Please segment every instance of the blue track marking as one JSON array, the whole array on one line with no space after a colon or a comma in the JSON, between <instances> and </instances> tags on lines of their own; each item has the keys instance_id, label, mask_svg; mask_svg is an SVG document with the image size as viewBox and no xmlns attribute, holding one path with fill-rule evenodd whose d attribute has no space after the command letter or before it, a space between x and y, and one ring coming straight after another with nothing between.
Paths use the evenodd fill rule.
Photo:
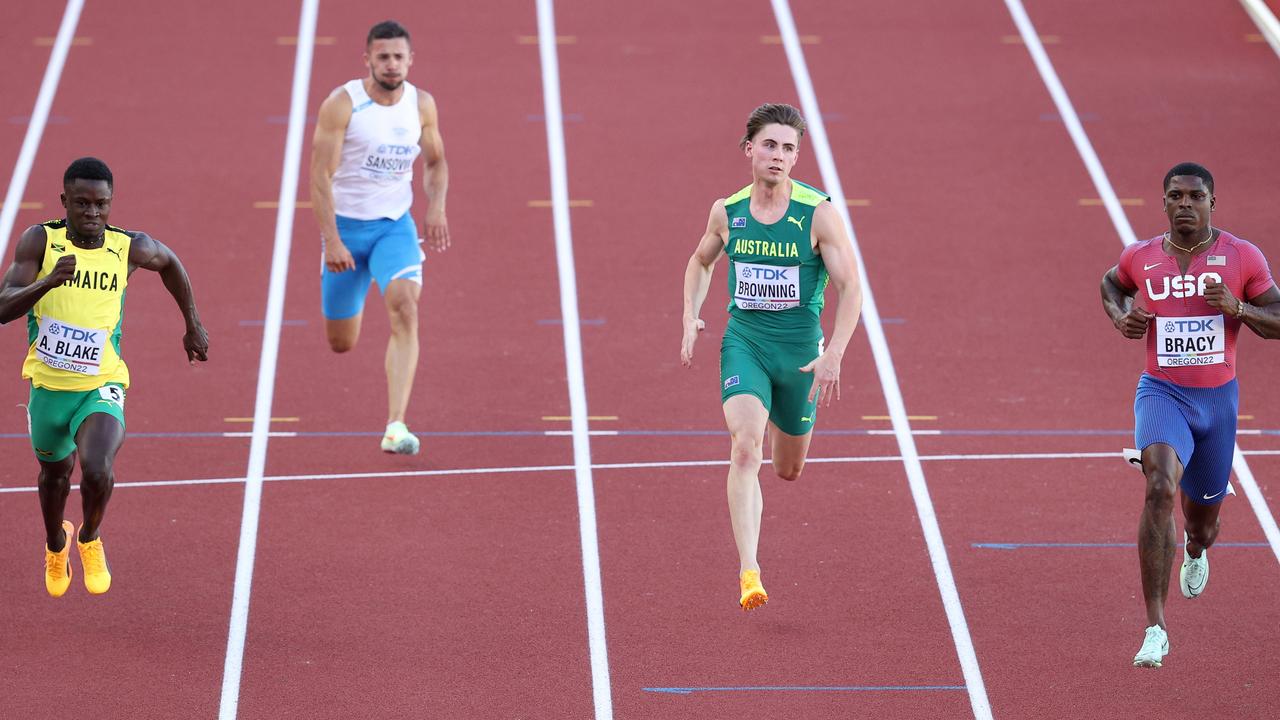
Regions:
<instances>
[{"instance_id":1,"label":"blue track marking","mask_svg":"<svg viewBox=\"0 0 1280 720\"><path fill-rule=\"evenodd\" d=\"M978 549L1014 550L1021 549L1071 549L1094 548L1126 548L1133 549L1137 547L1136 543L1110 542L1039 542L1017 543L1002 543L989 542L985 543L972 543L971 547ZM1265 542L1218 542L1213 545L1214 549L1227 547L1246 548L1266 548L1270 546Z\"/></svg>"},{"instance_id":2,"label":"blue track marking","mask_svg":"<svg viewBox=\"0 0 1280 720\"><path fill-rule=\"evenodd\" d=\"M740 686L718 687L647 687L642 689L647 692L681 695L686 695L702 692L900 692L923 691L966 691L965 685L927 685L925 686Z\"/></svg>"}]
</instances>

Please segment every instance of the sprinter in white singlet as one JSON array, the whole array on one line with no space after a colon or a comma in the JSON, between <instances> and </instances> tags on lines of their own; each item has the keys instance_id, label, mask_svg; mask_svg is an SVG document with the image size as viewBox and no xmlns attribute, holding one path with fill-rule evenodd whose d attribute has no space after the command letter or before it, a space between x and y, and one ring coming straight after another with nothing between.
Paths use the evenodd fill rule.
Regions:
<instances>
[{"instance_id":1,"label":"sprinter in white singlet","mask_svg":"<svg viewBox=\"0 0 1280 720\"><path fill-rule=\"evenodd\" d=\"M424 158L425 240L434 251L446 251L450 243L445 211L448 174L433 96L404 81L413 60L409 34L400 24L390 20L377 24L369 31L364 58L370 74L337 88L321 105L313 141L311 180L313 209L323 242L322 302L327 338L333 352L351 351L359 337L364 302L371 283L376 281L383 295L392 330L386 355L388 419L381 445L383 452L417 454L420 442L404 423L419 354L417 309L422 283L423 254L417 229L411 215L413 167L419 155Z\"/></svg>"}]
</instances>

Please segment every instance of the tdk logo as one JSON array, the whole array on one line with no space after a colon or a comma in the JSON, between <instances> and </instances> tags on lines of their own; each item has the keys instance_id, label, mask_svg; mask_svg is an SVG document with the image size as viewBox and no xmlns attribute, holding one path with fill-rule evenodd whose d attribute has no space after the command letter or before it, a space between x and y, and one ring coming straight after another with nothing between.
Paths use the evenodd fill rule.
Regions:
<instances>
[{"instance_id":1,"label":"tdk logo","mask_svg":"<svg viewBox=\"0 0 1280 720\"><path fill-rule=\"evenodd\" d=\"M77 328L66 327L62 329L64 336L74 341L81 341L85 342L96 343L98 332L82 330Z\"/></svg>"},{"instance_id":2,"label":"tdk logo","mask_svg":"<svg viewBox=\"0 0 1280 720\"><path fill-rule=\"evenodd\" d=\"M1160 292L1156 292L1150 278L1146 279L1147 296L1153 300L1162 300L1170 296L1177 298L1184 298L1204 294L1206 282L1211 279L1219 283L1223 282L1221 277L1218 273L1209 272L1194 276L1190 274L1170 277L1166 276L1161 278L1162 288Z\"/></svg>"},{"instance_id":3,"label":"tdk logo","mask_svg":"<svg viewBox=\"0 0 1280 720\"><path fill-rule=\"evenodd\" d=\"M1166 322L1165 327L1165 332L1197 333L1214 331L1214 319L1189 319L1187 320L1171 320Z\"/></svg>"},{"instance_id":4,"label":"tdk logo","mask_svg":"<svg viewBox=\"0 0 1280 720\"><path fill-rule=\"evenodd\" d=\"M756 267L744 267L741 274L744 279L769 281L784 280L789 280L788 272L795 268L775 268L754 266Z\"/></svg>"}]
</instances>

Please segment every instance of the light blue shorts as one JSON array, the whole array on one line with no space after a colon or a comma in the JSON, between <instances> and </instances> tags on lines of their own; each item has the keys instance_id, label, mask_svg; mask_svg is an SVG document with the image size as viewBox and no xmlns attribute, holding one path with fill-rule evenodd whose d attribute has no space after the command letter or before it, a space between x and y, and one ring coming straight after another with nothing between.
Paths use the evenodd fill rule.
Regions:
<instances>
[{"instance_id":1,"label":"light blue shorts","mask_svg":"<svg viewBox=\"0 0 1280 720\"><path fill-rule=\"evenodd\" d=\"M343 243L351 253L356 265L355 269L337 273L329 271L322 261L322 310L325 318L334 320L354 317L362 311L371 281L376 281L383 294L392 280L403 279L422 284L422 269L425 256L419 244L417 229L409 212L397 219L357 220L340 216L336 217L337 228Z\"/></svg>"},{"instance_id":2,"label":"light blue shorts","mask_svg":"<svg viewBox=\"0 0 1280 720\"><path fill-rule=\"evenodd\" d=\"M1173 447L1184 469L1180 485L1182 490L1192 501L1204 505L1218 504L1225 498L1232 466L1236 436L1238 404L1238 386L1235 378L1219 387L1207 388L1181 386L1143 373L1139 381L1135 399L1135 440L1140 451L1153 444L1162 443Z\"/></svg>"}]
</instances>

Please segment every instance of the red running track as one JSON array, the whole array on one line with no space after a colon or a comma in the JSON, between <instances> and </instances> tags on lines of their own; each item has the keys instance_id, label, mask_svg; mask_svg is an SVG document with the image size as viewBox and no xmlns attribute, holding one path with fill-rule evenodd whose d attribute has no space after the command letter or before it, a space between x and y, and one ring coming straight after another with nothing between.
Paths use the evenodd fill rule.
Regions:
<instances>
[{"instance_id":1,"label":"red running track","mask_svg":"<svg viewBox=\"0 0 1280 720\"><path fill-rule=\"evenodd\" d=\"M314 221L300 209L294 234L273 415L281 418L269 447L267 475L413 472L417 475L272 482L265 486L239 709L242 717L592 717L591 683L572 471L423 475L444 469L573 464L569 438L538 433L567 428L568 410L550 210L529 204L549 197L534 5L508 2L467 9L397 3L373 11L322 4L308 107L361 70L359 48L372 21L397 16L414 31L418 62L409 78L436 94L451 168L452 251L429 258L422 316L424 345L410 426L428 434L418 458L385 457L373 450L385 401L380 366L386 324L373 294L363 343L352 354L331 356L321 335ZM919 436L920 453L1115 452L1123 435L1029 435L1030 431L1125 430L1142 350L1117 338L1096 307L1096 284L1121 247L1081 164L1002 3L797 3L794 9L847 196L901 383L917 428L1020 434ZM735 609L733 548L723 501L723 466L595 470L612 704L616 718L718 717L750 711L786 718L969 716L965 690L654 692L648 689L762 686L960 686L964 682L900 462L812 463L795 486L769 478L762 558L773 603L747 617ZM106 7L89 2L70 57L26 198L47 206L19 214L19 228L52 215L61 169L78 154L101 154L117 173L116 224L147 230L176 249L190 269L213 344L208 366L182 365L178 316L156 278L135 276L124 348L135 377L119 481L242 477L249 442L220 436L252 413L269 262L275 212L252 205L277 198L287 106L297 8ZM592 438L596 463L721 461L728 453L713 389L724 270L716 275L694 370L677 365L678 279L712 202L746 184L746 165L735 149L743 116L762 100L798 101L769 7L715 3L606 7L576 1L557 4L571 199L592 201L572 211L589 402L593 429L664 431ZM1174 653L1158 673L1128 668L1143 625L1133 549L979 548L974 543L1131 543L1141 493L1139 477L1112 457L1047 460L926 460L925 469L995 717L1262 716L1280 698L1267 670L1275 626L1276 558L1263 546L1215 549L1213 590L1189 606L1175 593L1169 612ZM0 492L2 606L21 609L0 642L0 695L15 716L42 717L57 694L60 714L91 712L103 717L213 716L217 712L243 490L232 484L118 490L105 529L117 582L108 596L48 599L38 587L39 525L33 492ZM1280 64L1238 6L1031 2L1028 8L1111 178L1140 237L1161 230L1155 184L1172 162L1194 156L1218 174L1219 223L1275 254L1267 184ZM818 437L814 457L892 456L886 409L863 332L845 358L843 400L823 415ZM1267 372L1274 347L1249 337L1241 350L1242 428L1280 428ZM33 101L43 55L9 49L0 86L24 113ZM34 471L23 439L4 437L0 491L30 487ZM1225 510L1222 542L1262 543L1254 513L1238 498ZM11 38L54 34L56 8L11 22ZM1253 455L1249 463L1273 506L1276 458ZM0 162L11 167L25 127L13 122L0 138ZM23 341L10 340L0 370L16 378ZM1188 47L1189 69L1162 61L1167 44ZM78 679L64 692L48 670L62 660ZM25 402L24 389L0 385L0 406ZM1273 450L1272 435L1244 436L1245 450ZM795 176L822 184L810 154ZM22 433L19 413L0 432Z\"/></svg>"}]
</instances>

